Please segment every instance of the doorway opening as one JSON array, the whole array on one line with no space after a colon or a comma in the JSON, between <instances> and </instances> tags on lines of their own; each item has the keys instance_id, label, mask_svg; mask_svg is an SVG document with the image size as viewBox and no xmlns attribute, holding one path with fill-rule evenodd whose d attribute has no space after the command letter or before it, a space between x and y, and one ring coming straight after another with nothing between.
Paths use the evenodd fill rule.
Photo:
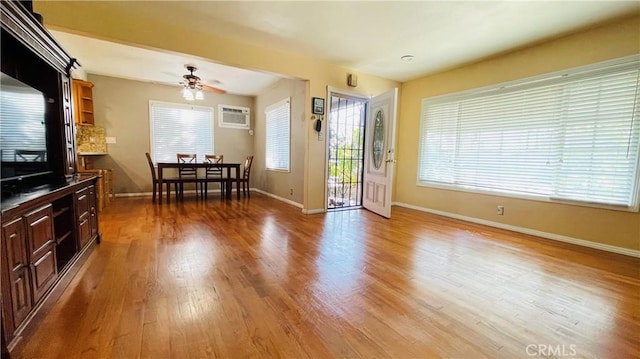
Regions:
<instances>
[{"instance_id":1,"label":"doorway opening","mask_svg":"<svg viewBox=\"0 0 640 359\"><path fill-rule=\"evenodd\" d=\"M368 99L334 92L330 92L330 97L327 133L328 155L327 210L358 208L362 207L363 183L364 153L365 125Z\"/></svg>"}]
</instances>

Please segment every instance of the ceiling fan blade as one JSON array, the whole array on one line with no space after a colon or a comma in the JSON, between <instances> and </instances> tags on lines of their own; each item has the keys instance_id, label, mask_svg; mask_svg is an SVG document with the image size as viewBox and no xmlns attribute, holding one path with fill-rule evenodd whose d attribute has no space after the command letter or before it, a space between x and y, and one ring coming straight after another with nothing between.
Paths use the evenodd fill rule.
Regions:
<instances>
[{"instance_id":1,"label":"ceiling fan blade","mask_svg":"<svg viewBox=\"0 0 640 359\"><path fill-rule=\"evenodd\" d=\"M203 84L202 85L203 90L204 90L220 94L225 94L226 92L225 90L210 86Z\"/></svg>"}]
</instances>

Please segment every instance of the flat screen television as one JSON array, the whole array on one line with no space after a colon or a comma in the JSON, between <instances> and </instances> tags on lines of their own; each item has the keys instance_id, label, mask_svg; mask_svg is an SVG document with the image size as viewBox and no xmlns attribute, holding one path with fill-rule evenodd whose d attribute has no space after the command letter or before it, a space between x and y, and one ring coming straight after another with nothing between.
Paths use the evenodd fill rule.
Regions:
<instances>
[{"instance_id":1,"label":"flat screen television","mask_svg":"<svg viewBox=\"0 0 640 359\"><path fill-rule=\"evenodd\" d=\"M45 118L46 102L44 94L40 91L1 72L0 85L0 165L1 173L0 180L4 189L7 185L21 182L34 183L37 177L44 177L53 172L48 156L46 116Z\"/></svg>"}]
</instances>

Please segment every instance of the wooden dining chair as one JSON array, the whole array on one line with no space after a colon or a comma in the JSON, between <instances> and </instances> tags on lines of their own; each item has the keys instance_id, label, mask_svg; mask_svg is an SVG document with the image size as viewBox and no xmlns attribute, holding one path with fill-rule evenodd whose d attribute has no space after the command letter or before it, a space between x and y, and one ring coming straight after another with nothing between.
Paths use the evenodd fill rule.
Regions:
<instances>
[{"instance_id":1,"label":"wooden dining chair","mask_svg":"<svg viewBox=\"0 0 640 359\"><path fill-rule=\"evenodd\" d=\"M162 188L158 188L159 182L156 174L156 170L153 162L149 153L145 153L149 166L152 178L152 188L153 190L152 201L155 202L157 193L162 197ZM170 185L173 184L175 189L176 197L178 196L178 189L179 179L175 178L167 178L163 176L163 183L166 183L167 187L167 199L169 199L170 193Z\"/></svg>"},{"instance_id":2,"label":"wooden dining chair","mask_svg":"<svg viewBox=\"0 0 640 359\"><path fill-rule=\"evenodd\" d=\"M205 198L206 198L208 190L208 182L220 182L220 187L221 197L224 198L224 195L226 186L226 182L228 179L224 178L222 168L213 166L211 167L207 167L205 173L205 178L201 182L201 193L202 191ZM208 163L212 164L223 163L224 155L205 155L204 163Z\"/></svg>"},{"instance_id":3,"label":"wooden dining chair","mask_svg":"<svg viewBox=\"0 0 640 359\"><path fill-rule=\"evenodd\" d=\"M182 166L178 168L178 177L180 181L179 185L180 191L180 198L184 199L184 183L194 183L196 187L196 198L198 194L198 184L197 167ZM177 153L177 162L183 164L197 164L197 154L191 154Z\"/></svg>"},{"instance_id":4,"label":"wooden dining chair","mask_svg":"<svg viewBox=\"0 0 640 359\"><path fill-rule=\"evenodd\" d=\"M246 157L244 164L244 169L242 179L241 177L240 182L242 185L243 194L250 196L250 190L249 186L250 182L250 174L254 155L251 155Z\"/></svg>"}]
</instances>

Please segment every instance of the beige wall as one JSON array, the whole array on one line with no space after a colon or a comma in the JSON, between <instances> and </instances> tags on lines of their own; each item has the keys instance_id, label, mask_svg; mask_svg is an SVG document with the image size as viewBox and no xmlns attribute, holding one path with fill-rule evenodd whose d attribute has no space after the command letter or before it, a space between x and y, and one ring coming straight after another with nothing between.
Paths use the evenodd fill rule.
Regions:
<instances>
[{"instance_id":1,"label":"beige wall","mask_svg":"<svg viewBox=\"0 0 640 359\"><path fill-rule=\"evenodd\" d=\"M398 159L395 201L435 210L497 222L634 250L640 250L640 214L562 204L554 204L534 201L416 186L421 102L423 98L455 92L598 62L619 57L640 53L640 19L636 17L552 41L498 57L445 72L425 77L403 84L400 104L401 114L398 124ZM496 205L505 205L505 215L499 217L496 213Z\"/></svg>"},{"instance_id":2,"label":"beige wall","mask_svg":"<svg viewBox=\"0 0 640 359\"><path fill-rule=\"evenodd\" d=\"M305 119L306 85L304 81L283 79L260 93L255 99L255 152L259 155L254 158L251 177L252 184L256 187L280 197L293 201L302 205L303 201L304 179L304 152L300 149L304 148L305 136ZM265 169L265 139L266 135L265 122L266 118L265 111L267 107L289 97L291 98L291 111L290 136L291 140L290 165L290 172L271 171Z\"/></svg>"},{"instance_id":3,"label":"beige wall","mask_svg":"<svg viewBox=\"0 0 640 359\"><path fill-rule=\"evenodd\" d=\"M108 155L95 160L95 168L113 168L115 178L114 189L116 193L139 193L151 191L151 177L145 154L150 151L149 100L186 104L193 103L182 99L179 86L167 86L103 76L89 75L88 80L94 83L93 94L96 125L105 127L106 136L116 137L116 144L108 144ZM246 156L253 153L253 138L247 130L224 128L218 127L217 104L251 107L252 122L255 115L253 108L254 98L234 95L223 95L206 92L204 101L197 101L196 105L214 108L214 153L225 155L224 162L242 162Z\"/></svg>"},{"instance_id":4,"label":"beige wall","mask_svg":"<svg viewBox=\"0 0 640 359\"><path fill-rule=\"evenodd\" d=\"M306 210L323 210L325 201L324 195L326 174L326 167L317 165L324 162L326 153L324 141L318 141L311 117L311 97L326 98L327 86L346 89L346 80L348 72L358 74L358 92L371 95L379 94L400 85L398 82L356 72L347 68L327 63L315 58L272 49L268 44L254 44L195 30L184 19L163 23L148 14L149 2L43 1L35 1L34 10L43 15L45 26L56 29L135 46L158 49L186 54L237 67L280 74L290 78L308 80L305 95L305 136L304 145L291 151L304 155L304 176L303 205Z\"/></svg>"}]
</instances>

